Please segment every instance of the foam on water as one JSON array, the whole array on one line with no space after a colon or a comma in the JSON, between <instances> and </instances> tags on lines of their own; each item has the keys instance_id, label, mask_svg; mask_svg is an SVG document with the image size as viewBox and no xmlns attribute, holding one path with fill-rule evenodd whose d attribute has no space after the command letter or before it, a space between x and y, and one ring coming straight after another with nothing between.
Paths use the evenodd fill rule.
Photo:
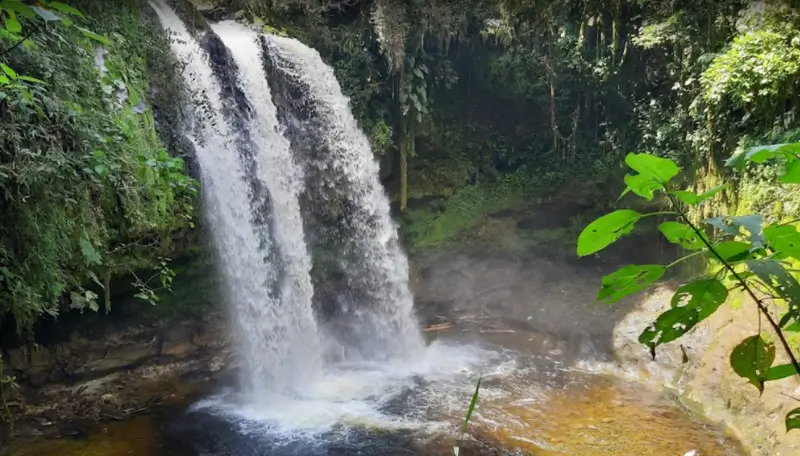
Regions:
<instances>
[{"instance_id":1,"label":"foam on water","mask_svg":"<svg viewBox=\"0 0 800 456\"><path fill-rule=\"evenodd\" d=\"M463 411L479 375L505 376L515 372L506 354L477 347L434 342L411 361L347 363L329 366L321 377L308 386L301 395L265 395L255 402L243 403L236 392L226 392L193 405L192 411L209 411L226 416L244 432L269 433L279 438L311 438L328 432L355 427L385 429L424 429L428 431L448 426L441 418L441 414L451 407ZM392 405L393 400L401 400L401 404ZM492 394L488 388L485 394Z\"/></svg>"}]
</instances>

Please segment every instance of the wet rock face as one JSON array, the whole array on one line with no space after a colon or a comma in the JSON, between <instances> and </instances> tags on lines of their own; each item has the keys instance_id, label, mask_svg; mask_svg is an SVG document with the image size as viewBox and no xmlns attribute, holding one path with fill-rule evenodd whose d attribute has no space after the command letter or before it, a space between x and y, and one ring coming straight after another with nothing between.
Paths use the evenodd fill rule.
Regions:
<instances>
[{"instance_id":1,"label":"wet rock face","mask_svg":"<svg viewBox=\"0 0 800 456\"><path fill-rule=\"evenodd\" d=\"M132 368L149 363L160 364L197 357L201 358L225 347L227 343L225 324L220 316L214 316L209 321L180 323L176 326L138 326L119 331L109 330L100 336L84 334L75 329L66 341L52 345L40 346L34 349L21 347L8 350L5 357L6 369L10 375L14 375L22 386L40 386L46 383L87 380L118 371Z\"/></svg>"},{"instance_id":2,"label":"wet rock face","mask_svg":"<svg viewBox=\"0 0 800 456\"><path fill-rule=\"evenodd\" d=\"M300 203L304 218L305 236L313 262L311 274L315 292L313 300L314 309L324 320L335 324L348 325L347 309L354 308L364 299L364 290L348 281L348 275L342 265L347 256L354 254L353 237L349 231L346 223L350 214L357 210L347 196L352 191L343 177L331 183L332 172L323 165L330 146L326 144L324 126L320 122L320 107L314 104L310 98L310 89L302 80L291 75L296 70L291 63L270 52L269 38L262 38L263 59L279 121L285 129L284 133L289 140L295 157L304 164L305 181L304 190L300 197Z\"/></svg>"},{"instance_id":3,"label":"wet rock face","mask_svg":"<svg viewBox=\"0 0 800 456\"><path fill-rule=\"evenodd\" d=\"M181 390L184 378L198 379L205 375L225 370L232 365L233 356L230 351L227 323L221 314L209 314L205 318L169 324L155 325L133 325L120 330L108 327L98 333L96 327L90 332L86 329L73 329L67 339L30 349L23 347L7 350L4 355L5 374L13 376L20 387L7 397L12 410L18 418L18 435L34 435L47 434L57 428L56 424L79 420L117 419L147 408L154 403L159 402Z\"/></svg>"},{"instance_id":4,"label":"wet rock face","mask_svg":"<svg viewBox=\"0 0 800 456\"><path fill-rule=\"evenodd\" d=\"M751 317L755 304L745 301L738 310L727 304L722 306L714 315L699 324L678 341L657 348L655 360L649 355L648 349L640 344L637 339L642 330L669 306L674 289L664 285L641 297L641 303L616 326L614 333L614 344L620 365L628 367L635 366L638 373L647 381L665 385L678 391L682 401L698 412L713 420L724 424L747 448L753 456L800 455L800 439L785 431L784 417L787 412L797 407L797 401L785 395L797 397L800 392L800 383L795 377L768 384L761 396L754 387L734 373L729 363L730 352L741 340L759 332L758 320ZM775 365L789 362L779 353Z\"/></svg>"}]
</instances>

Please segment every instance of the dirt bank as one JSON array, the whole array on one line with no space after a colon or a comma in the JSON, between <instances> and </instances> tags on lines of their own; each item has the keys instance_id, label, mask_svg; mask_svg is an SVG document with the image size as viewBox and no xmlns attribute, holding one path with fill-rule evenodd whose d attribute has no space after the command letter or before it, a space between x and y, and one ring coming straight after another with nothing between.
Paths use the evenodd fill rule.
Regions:
<instances>
[{"instance_id":1,"label":"dirt bank","mask_svg":"<svg viewBox=\"0 0 800 456\"><path fill-rule=\"evenodd\" d=\"M768 383L761 398L753 386L733 372L729 362L730 351L743 339L758 333L757 311L754 303L745 301L738 305L729 302L706 321L695 327L689 335L679 342L658 349L656 359L652 360L647 350L636 341L640 331L668 306L673 290L665 285L644 297L634 311L627 315L614 331L614 344L621 368L628 370L632 366L636 367L635 372L642 380L661 382L678 390L682 399L689 407L718 422L725 423L742 442L757 456L787 456L800 454L800 439L796 433L786 433L784 419L786 413L800 405L797 400L787 396L800 397L800 384L795 377ZM776 365L788 362L779 353Z\"/></svg>"}]
</instances>

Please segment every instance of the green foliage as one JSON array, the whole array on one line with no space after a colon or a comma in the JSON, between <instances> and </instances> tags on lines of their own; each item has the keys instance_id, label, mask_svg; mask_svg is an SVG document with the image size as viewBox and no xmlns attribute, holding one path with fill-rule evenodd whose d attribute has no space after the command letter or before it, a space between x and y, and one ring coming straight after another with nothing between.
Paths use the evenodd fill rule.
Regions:
<instances>
[{"instance_id":1,"label":"green foliage","mask_svg":"<svg viewBox=\"0 0 800 456\"><path fill-rule=\"evenodd\" d=\"M727 52L715 58L701 78L705 99L714 104L721 103L727 96L735 105L749 106L755 103L773 103L781 96L788 83L793 83L800 71L800 37L793 29L789 35L771 30L756 30L734 38Z\"/></svg>"},{"instance_id":2,"label":"green foliage","mask_svg":"<svg viewBox=\"0 0 800 456\"><path fill-rule=\"evenodd\" d=\"M786 415L785 422L787 432L793 429L800 429L800 408L794 409Z\"/></svg>"},{"instance_id":3,"label":"green foliage","mask_svg":"<svg viewBox=\"0 0 800 456\"><path fill-rule=\"evenodd\" d=\"M578 239L577 252L579 256L586 256L597 252L605 248L623 236L630 233L633 229L636 222L641 219L642 215L636 211L625 209L621 209L605 215L597 219L587 226Z\"/></svg>"},{"instance_id":4,"label":"green foliage","mask_svg":"<svg viewBox=\"0 0 800 456\"><path fill-rule=\"evenodd\" d=\"M747 379L751 383L758 388L759 392L763 392L764 384L767 379L767 374L775 358L775 349L774 345L764 340L760 335L748 337L735 347L731 353L730 358L730 364L734 371L740 376Z\"/></svg>"},{"instance_id":5,"label":"green foliage","mask_svg":"<svg viewBox=\"0 0 800 456\"><path fill-rule=\"evenodd\" d=\"M675 293L671 301L671 307L696 310L699 315L698 321L705 319L716 311L720 305L724 303L728 295L728 291L724 284L719 280L715 278L701 279L686 284L680 287Z\"/></svg>"},{"instance_id":6,"label":"green foliage","mask_svg":"<svg viewBox=\"0 0 800 456\"><path fill-rule=\"evenodd\" d=\"M689 250L695 250L703 248L705 244L702 234L698 235L690 226L677 222L671 221L667 221L659 225L659 230L671 243L680 245L682 247Z\"/></svg>"},{"instance_id":7,"label":"green foliage","mask_svg":"<svg viewBox=\"0 0 800 456\"><path fill-rule=\"evenodd\" d=\"M18 384L16 382L16 377L7 375L4 372L4 362L1 356L0 359L0 401L2 404L2 420L8 424L9 434L13 434L14 426L14 416L7 401L7 389L14 389L18 388Z\"/></svg>"},{"instance_id":8,"label":"green foliage","mask_svg":"<svg viewBox=\"0 0 800 456\"><path fill-rule=\"evenodd\" d=\"M197 184L187 176L183 161L166 153L156 132L148 76L150 69L169 57L167 39L157 24L142 18L143 11L149 11L145 1L130 0L101 5L87 0L85 14L80 11L81 1L71 6L57 2L41 2L29 7L35 14L22 13L28 5L12 1L3 3L8 19L8 11L17 11L22 33L31 32L21 43L20 32L0 34L0 45L7 47L22 43L0 56L4 73L13 83L0 87L0 192L4 195L0 209L4 222L0 232L0 320L13 316L19 329L26 332L41 314L56 315L63 308L99 310L99 294L105 294L105 307L109 305L108 277L158 265L169 252L173 233L190 225ZM22 68L31 75L13 77L15 72L9 68Z\"/></svg>"},{"instance_id":9,"label":"green foliage","mask_svg":"<svg viewBox=\"0 0 800 456\"><path fill-rule=\"evenodd\" d=\"M792 363L775 367L776 347L759 335L748 337L731 351L730 362L733 371L763 392L765 382L800 374L800 365L785 333L800 328L800 284L793 274L796 270L791 263L800 246L797 219L785 223L775 222L765 225L762 215L719 216L706 219L702 223L711 228L709 235L688 218L686 206L699 206L720 192L719 187L707 191L713 195L706 197L688 192L677 193L669 182L677 176L678 167L673 161L631 153L625 161L643 177L635 185L645 182L657 183L645 192L636 191L629 182L626 192L630 190L648 200L657 194L667 200L674 212L643 214L628 210L617 210L589 224L578 238L578 256L599 251L630 231L629 225L644 216L660 215L675 216L679 221L665 221L658 228L668 240L694 252L668 265L626 266L603 278L597 301L614 302L645 289L662 277L667 270L696 255L705 255L714 260L717 270L697 278L678 288L671 301L671 308L663 313L640 334L639 341L648 347L655 358L657 346L676 340L688 332L700 322L714 314L727 299L729 290L722 280L726 278L737 288L741 288L757 306L760 318L765 318ZM741 169L748 162L762 163L771 158L785 161L784 175L791 173L793 162L800 162L800 157L791 152L800 144L761 147L733 157L727 163ZM787 430L797 427L797 413L793 411L787 415ZM767 307L766 302L776 303L779 314Z\"/></svg>"},{"instance_id":10,"label":"green foliage","mask_svg":"<svg viewBox=\"0 0 800 456\"><path fill-rule=\"evenodd\" d=\"M602 285L597 297L597 302L614 303L630 295L635 294L647 288L661 278L666 271L666 267L659 265L629 265L621 268L613 273L603 277Z\"/></svg>"},{"instance_id":11,"label":"green foliage","mask_svg":"<svg viewBox=\"0 0 800 456\"><path fill-rule=\"evenodd\" d=\"M467 410L465 416L465 418L462 424L461 429L462 439L464 434L465 434L475 408L478 402L480 388L482 377L479 377L477 382L476 387ZM454 446L453 451L454 456L459 456L460 451L459 446Z\"/></svg>"},{"instance_id":12,"label":"green foliage","mask_svg":"<svg viewBox=\"0 0 800 456\"><path fill-rule=\"evenodd\" d=\"M462 188L444 202L438 209L427 205L412 206L402 215L400 222L407 241L409 250L414 253L442 248L457 240L461 234L480 223L487 215L521 205L529 193L540 185L546 185L547 181L540 181L522 170L517 173L499 176L495 179Z\"/></svg>"},{"instance_id":13,"label":"green foliage","mask_svg":"<svg viewBox=\"0 0 800 456\"><path fill-rule=\"evenodd\" d=\"M696 194L690 191L680 190L671 191L670 193L684 203L688 205L697 205L713 197L724 190L731 187L729 184L721 184L710 189L700 194Z\"/></svg>"}]
</instances>

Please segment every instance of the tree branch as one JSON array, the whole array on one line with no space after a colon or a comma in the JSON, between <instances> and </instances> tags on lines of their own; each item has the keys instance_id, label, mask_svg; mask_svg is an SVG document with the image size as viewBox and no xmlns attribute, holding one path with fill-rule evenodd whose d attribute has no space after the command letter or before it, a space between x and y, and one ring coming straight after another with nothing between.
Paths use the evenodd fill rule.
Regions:
<instances>
[{"instance_id":1,"label":"tree branch","mask_svg":"<svg viewBox=\"0 0 800 456\"><path fill-rule=\"evenodd\" d=\"M36 32L40 30L38 25L34 24L30 31L14 44L8 48L0 52L0 57L2 57L9 53L15 49L33 36Z\"/></svg>"},{"instance_id":2,"label":"tree branch","mask_svg":"<svg viewBox=\"0 0 800 456\"><path fill-rule=\"evenodd\" d=\"M759 309L775 332L791 362L798 376L800 376L800 364L791 349L780 327L771 315L761 299L756 296L754 291L749 285L735 270L713 247L710 242L688 218L684 212L680 209L680 206L672 195L667 192L666 193L673 206L680 215L684 222L688 224L709 250L724 266L734 277L740 283L742 287L755 302Z\"/></svg>"}]
</instances>

